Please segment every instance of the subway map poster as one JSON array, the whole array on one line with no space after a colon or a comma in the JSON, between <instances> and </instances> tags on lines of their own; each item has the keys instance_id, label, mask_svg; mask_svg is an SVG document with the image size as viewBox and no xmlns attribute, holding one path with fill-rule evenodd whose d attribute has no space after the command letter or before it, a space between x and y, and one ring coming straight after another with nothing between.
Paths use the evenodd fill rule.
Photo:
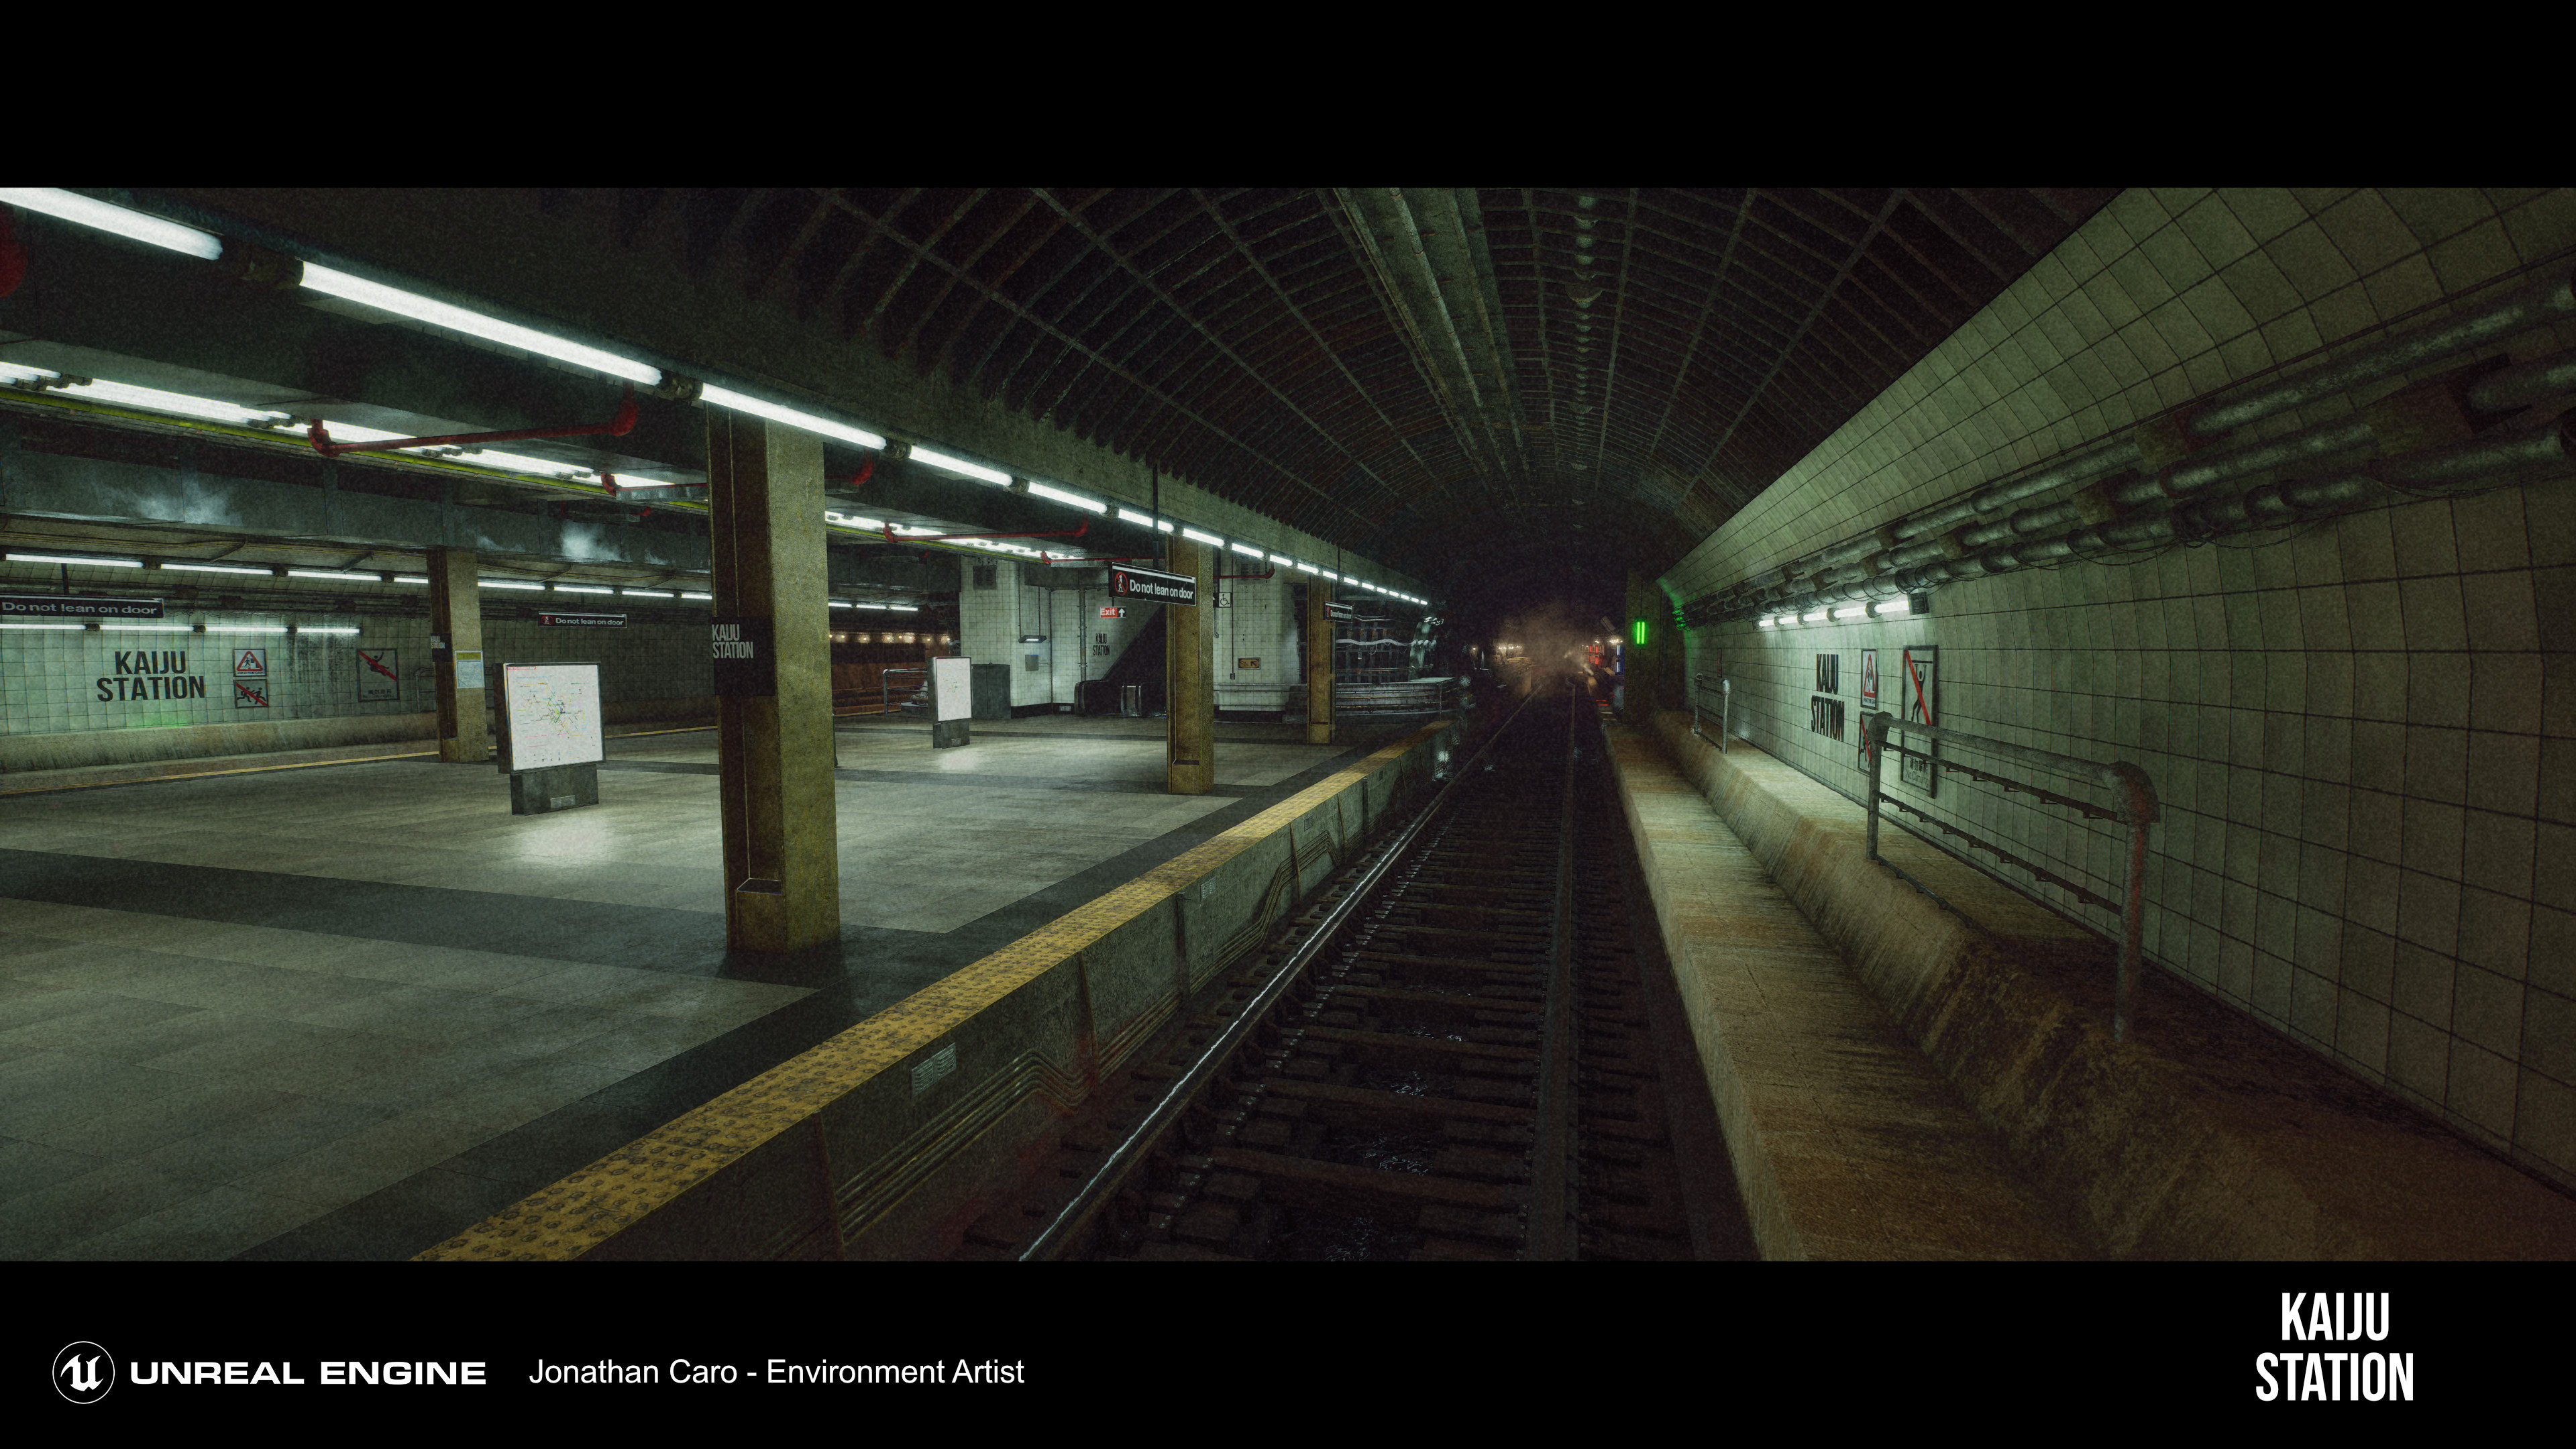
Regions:
<instances>
[{"instance_id":1,"label":"subway map poster","mask_svg":"<svg viewBox=\"0 0 2576 1449\"><path fill-rule=\"evenodd\" d=\"M565 765L599 762L604 756L598 668L595 663L507 664L503 669L510 767L514 771L529 771Z\"/></svg>"}]
</instances>

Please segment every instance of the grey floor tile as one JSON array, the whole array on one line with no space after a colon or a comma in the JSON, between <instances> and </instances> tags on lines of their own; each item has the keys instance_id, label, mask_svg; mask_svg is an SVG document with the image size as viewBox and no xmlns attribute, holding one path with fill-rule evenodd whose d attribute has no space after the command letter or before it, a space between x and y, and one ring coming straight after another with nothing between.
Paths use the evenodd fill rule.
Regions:
<instances>
[{"instance_id":1,"label":"grey floor tile","mask_svg":"<svg viewBox=\"0 0 2576 1449\"><path fill-rule=\"evenodd\" d=\"M284 1094L232 1083L183 1078L167 1089L105 1101L67 1121L29 1127L23 1133L31 1141L111 1161L140 1156L224 1124L271 1110L292 1100Z\"/></svg>"},{"instance_id":2,"label":"grey floor tile","mask_svg":"<svg viewBox=\"0 0 2576 1449\"><path fill-rule=\"evenodd\" d=\"M76 1240L46 1255L53 1261L223 1261L299 1226L326 1211L312 1203L275 1197L227 1186L213 1186L198 1196L96 1235Z\"/></svg>"},{"instance_id":3,"label":"grey floor tile","mask_svg":"<svg viewBox=\"0 0 2576 1449\"><path fill-rule=\"evenodd\" d=\"M23 1260L41 1258L71 1243L109 1231L203 1194L208 1185L132 1161L110 1163L10 1199L0 1214L0 1259Z\"/></svg>"},{"instance_id":4,"label":"grey floor tile","mask_svg":"<svg viewBox=\"0 0 2576 1449\"><path fill-rule=\"evenodd\" d=\"M490 1134L476 1125L415 1111L374 1123L323 1148L284 1160L234 1179L233 1185L245 1190L333 1207L352 1202L487 1139Z\"/></svg>"},{"instance_id":5,"label":"grey floor tile","mask_svg":"<svg viewBox=\"0 0 2576 1449\"><path fill-rule=\"evenodd\" d=\"M102 1158L21 1139L0 1137L0 1203L105 1165Z\"/></svg>"},{"instance_id":6,"label":"grey floor tile","mask_svg":"<svg viewBox=\"0 0 2576 1449\"><path fill-rule=\"evenodd\" d=\"M277 1163L311 1153L400 1114L398 1108L297 1097L266 1112L224 1122L135 1159L156 1169L208 1183L230 1182Z\"/></svg>"}]
</instances>

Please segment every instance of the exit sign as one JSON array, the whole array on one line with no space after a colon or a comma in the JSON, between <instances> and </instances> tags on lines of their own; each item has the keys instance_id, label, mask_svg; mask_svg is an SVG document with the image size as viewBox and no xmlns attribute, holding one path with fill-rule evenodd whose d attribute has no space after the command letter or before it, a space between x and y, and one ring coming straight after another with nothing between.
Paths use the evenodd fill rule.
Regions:
<instances>
[{"instance_id":1,"label":"exit sign","mask_svg":"<svg viewBox=\"0 0 2576 1449\"><path fill-rule=\"evenodd\" d=\"M1123 606L1104 606L1099 609L1098 617L1106 619L1111 618L1119 618L1125 616L1125 610Z\"/></svg>"}]
</instances>

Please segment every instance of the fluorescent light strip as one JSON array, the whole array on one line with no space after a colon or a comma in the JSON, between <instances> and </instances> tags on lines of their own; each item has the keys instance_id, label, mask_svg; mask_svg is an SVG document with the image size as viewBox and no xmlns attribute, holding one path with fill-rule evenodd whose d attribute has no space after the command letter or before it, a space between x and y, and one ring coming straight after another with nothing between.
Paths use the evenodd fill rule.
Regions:
<instances>
[{"instance_id":1,"label":"fluorescent light strip","mask_svg":"<svg viewBox=\"0 0 2576 1449\"><path fill-rule=\"evenodd\" d=\"M76 624L55 624L0 622L0 629L21 630L30 630L77 631L84 630L87 626Z\"/></svg>"},{"instance_id":2,"label":"fluorescent light strip","mask_svg":"<svg viewBox=\"0 0 2576 1449\"><path fill-rule=\"evenodd\" d=\"M620 380L650 385L661 382L660 368L309 262L303 268L302 284L308 289L496 343L604 373Z\"/></svg>"},{"instance_id":3,"label":"fluorescent light strip","mask_svg":"<svg viewBox=\"0 0 2576 1449\"><path fill-rule=\"evenodd\" d=\"M1229 546L1235 551L1246 554L1256 560L1261 560L1266 557L1264 551L1260 548L1237 540Z\"/></svg>"},{"instance_id":4,"label":"fluorescent light strip","mask_svg":"<svg viewBox=\"0 0 2576 1449\"><path fill-rule=\"evenodd\" d=\"M1185 526L1179 531L1185 539L1213 546L1223 547L1222 539Z\"/></svg>"},{"instance_id":5,"label":"fluorescent light strip","mask_svg":"<svg viewBox=\"0 0 2576 1449\"><path fill-rule=\"evenodd\" d=\"M900 605L889 605L888 608L893 611L904 612L918 612L918 606Z\"/></svg>"},{"instance_id":6,"label":"fluorescent light strip","mask_svg":"<svg viewBox=\"0 0 2576 1449\"><path fill-rule=\"evenodd\" d=\"M143 566L140 560L128 560L11 553L6 556L8 562L129 568L139 568Z\"/></svg>"},{"instance_id":7,"label":"fluorescent light strip","mask_svg":"<svg viewBox=\"0 0 2576 1449\"><path fill-rule=\"evenodd\" d=\"M424 576L397 576L391 581L398 584L425 585L430 584L430 579Z\"/></svg>"},{"instance_id":8,"label":"fluorescent light strip","mask_svg":"<svg viewBox=\"0 0 2576 1449\"><path fill-rule=\"evenodd\" d=\"M1109 508L1106 503L1064 491L1043 483L1032 481L1028 487L1028 493L1100 514L1105 514Z\"/></svg>"},{"instance_id":9,"label":"fluorescent light strip","mask_svg":"<svg viewBox=\"0 0 2576 1449\"><path fill-rule=\"evenodd\" d=\"M289 414L110 381L96 381L58 389L63 395L238 424L271 424L289 422ZM58 377L62 374L21 364L0 363L0 377L34 379Z\"/></svg>"},{"instance_id":10,"label":"fluorescent light strip","mask_svg":"<svg viewBox=\"0 0 2576 1449\"><path fill-rule=\"evenodd\" d=\"M392 452L414 457L428 457L517 472L568 479L589 472L576 464L481 448L449 456L440 451L437 444L426 447L397 449ZM324 419L324 424L335 442L379 442L400 438L407 435Z\"/></svg>"},{"instance_id":11,"label":"fluorescent light strip","mask_svg":"<svg viewBox=\"0 0 2576 1449\"><path fill-rule=\"evenodd\" d=\"M194 632L194 626L187 625L135 624L104 623L100 626L102 630L129 632Z\"/></svg>"},{"instance_id":12,"label":"fluorescent light strip","mask_svg":"<svg viewBox=\"0 0 2576 1449\"><path fill-rule=\"evenodd\" d=\"M288 632L286 626L225 625L208 624L205 630L209 633L237 633L282 634Z\"/></svg>"},{"instance_id":13,"label":"fluorescent light strip","mask_svg":"<svg viewBox=\"0 0 2576 1449\"><path fill-rule=\"evenodd\" d=\"M666 599L675 597L674 592L632 588L621 588L618 592L623 596L638 597L659 598Z\"/></svg>"},{"instance_id":14,"label":"fluorescent light strip","mask_svg":"<svg viewBox=\"0 0 2576 1449\"><path fill-rule=\"evenodd\" d=\"M696 592L683 592L680 597L686 600L711 601L712 594Z\"/></svg>"},{"instance_id":15,"label":"fluorescent light strip","mask_svg":"<svg viewBox=\"0 0 2576 1449\"><path fill-rule=\"evenodd\" d=\"M60 189L0 187L0 202L208 260L217 260L222 254L222 242L216 235Z\"/></svg>"},{"instance_id":16,"label":"fluorescent light strip","mask_svg":"<svg viewBox=\"0 0 2576 1449\"><path fill-rule=\"evenodd\" d=\"M849 609L858 607L854 602L841 600L829 600L829 607L837 609Z\"/></svg>"},{"instance_id":17,"label":"fluorescent light strip","mask_svg":"<svg viewBox=\"0 0 2576 1449\"><path fill-rule=\"evenodd\" d=\"M165 562L160 567L166 571L211 572L227 574L273 576L274 571L266 567L260 567L191 563Z\"/></svg>"},{"instance_id":18,"label":"fluorescent light strip","mask_svg":"<svg viewBox=\"0 0 2576 1449\"><path fill-rule=\"evenodd\" d=\"M554 584L553 589L558 592L586 594L614 594L614 588L603 586L581 586L561 584Z\"/></svg>"},{"instance_id":19,"label":"fluorescent light strip","mask_svg":"<svg viewBox=\"0 0 2576 1449\"><path fill-rule=\"evenodd\" d=\"M291 569L287 571L289 577L315 578L348 581L381 582L380 576L375 574L329 571Z\"/></svg>"},{"instance_id":20,"label":"fluorescent light strip","mask_svg":"<svg viewBox=\"0 0 2576 1449\"><path fill-rule=\"evenodd\" d=\"M878 610L887 610L890 606L879 603L858 603L855 607L863 609Z\"/></svg>"},{"instance_id":21,"label":"fluorescent light strip","mask_svg":"<svg viewBox=\"0 0 2576 1449\"><path fill-rule=\"evenodd\" d=\"M1121 507L1118 511L1120 520L1142 524L1149 524L1160 531L1168 533L1174 531L1175 525L1167 520L1158 520L1151 514Z\"/></svg>"},{"instance_id":22,"label":"fluorescent light strip","mask_svg":"<svg viewBox=\"0 0 2576 1449\"><path fill-rule=\"evenodd\" d=\"M824 436L835 438L872 449L883 449L887 440L878 435L713 385L702 387L701 397L704 403L746 413Z\"/></svg>"},{"instance_id":23,"label":"fluorescent light strip","mask_svg":"<svg viewBox=\"0 0 2576 1449\"><path fill-rule=\"evenodd\" d=\"M915 446L909 454L912 460L999 485L1007 485L1011 480L1009 474L932 450Z\"/></svg>"},{"instance_id":24,"label":"fluorescent light strip","mask_svg":"<svg viewBox=\"0 0 2576 1449\"><path fill-rule=\"evenodd\" d=\"M546 586L540 582L528 582L493 580L479 580L478 587L533 591L542 591Z\"/></svg>"},{"instance_id":25,"label":"fluorescent light strip","mask_svg":"<svg viewBox=\"0 0 2576 1449\"><path fill-rule=\"evenodd\" d=\"M302 634L337 635L356 635L362 631L357 627L333 626L296 626L295 632Z\"/></svg>"}]
</instances>

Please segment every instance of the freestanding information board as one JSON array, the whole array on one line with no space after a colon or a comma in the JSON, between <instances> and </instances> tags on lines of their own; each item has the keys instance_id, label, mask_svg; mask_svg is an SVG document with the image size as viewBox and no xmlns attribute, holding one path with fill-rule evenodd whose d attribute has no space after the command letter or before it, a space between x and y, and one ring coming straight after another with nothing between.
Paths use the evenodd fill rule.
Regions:
<instances>
[{"instance_id":1,"label":"freestanding information board","mask_svg":"<svg viewBox=\"0 0 2576 1449\"><path fill-rule=\"evenodd\" d=\"M502 665L503 760L512 780L513 814L543 813L597 803L597 764L605 757L598 666L594 663L549 663Z\"/></svg>"},{"instance_id":2,"label":"freestanding information board","mask_svg":"<svg viewBox=\"0 0 2576 1449\"><path fill-rule=\"evenodd\" d=\"M972 661L969 656L936 656L931 659L931 689L934 749L970 744L970 722L972 711Z\"/></svg>"}]
</instances>

